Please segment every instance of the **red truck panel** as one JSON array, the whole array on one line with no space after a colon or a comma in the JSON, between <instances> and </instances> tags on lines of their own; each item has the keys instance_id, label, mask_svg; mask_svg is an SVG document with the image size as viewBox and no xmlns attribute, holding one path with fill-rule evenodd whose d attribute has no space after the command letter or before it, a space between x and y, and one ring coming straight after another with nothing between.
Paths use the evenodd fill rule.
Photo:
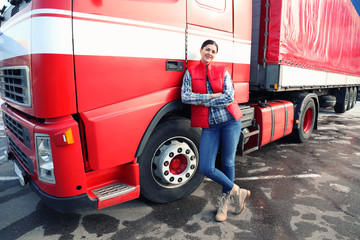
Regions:
<instances>
[{"instance_id":1,"label":"red truck panel","mask_svg":"<svg viewBox=\"0 0 360 240\"><path fill-rule=\"evenodd\" d=\"M2 34L1 38L6 40L5 45L9 50L5 50L5 59L1 59L0 63L0 67L25 66L29 67L29 72L31 96L31 104L28 106L22 106L14 102L8 101L7 103L17 109L32 116L39 118L52 118L59 117L76 113L76 105L74 67L72 52L72 40L71 17L70 13L72 5L70 0L65 1L32 1L23 9L2 25ZM62 53L64 45L68 46L70 51ZM54 23L61 25L62 29L58 30ZM21 34L14 34L14 32L21 32ZM57 37L55 33L59 34Z\"/></svg>"},{"instance_id":2,"label":"red truck panel","mask_svg":"<svg viewBox=\"0 0 360 240\"><path fill-rule=\"evenodd\" d=\"M81 116L84 122L85 126L87 140L88 158L90 168L94 170L104 169L133 161L137 149L146 129L157 112L167 103L180 98L179 94L180 90L178 87L162 91L125 101L105 107L82 113Z\"/></svg>"},{"instance_id":3,"label":"red truck panel","mask_svg":"<svg viewBox=\"0 0 360 240\"><path fill-rule=\"evenodd\" d=\"M185 61L186 2L169 0L155 1L113 1L74 1L74 20L73 24L74 30L74 46L78 107L78 111L82 112L110 105L141 96L160 90L181 85L183 71L166 71L166 60Z\"/></svg>"},{"instance_id":4,"label":"red truck panel","mask_svg":"<svg viewBox=\"0 0 360 240\"><path fill-rule=\"evenodd\" d=\"M76 103L75 82L73 68L73 55L39 54L32 54L32 92L34 115L39 118L49 118L62 116L76 113Z\"/></svg>"},{"instance_id":5,"label":"red truck panel","mask_svg":"<svg viewBox=\"0 0 360 240\"><path fill-rule=\"evenodd\" d=\"M32 1L33 9L51 8L65 10L71 10L72 6L72 0L64 0L60 1Z\"/></svg>"},{"instance_id":6,"label":"red truck panel","mask_svg":"<svg viewBox=\"0 0 360 240\"><path fill-rule=\"evenodd\" d=\"M152 23L161 24L161 25L166 24L178 27L184 27L185 21L185 8L186 2L182 0L158 0L154 1L124 0L110 0L106 1L100 0L94 0L90 1L73 1L73 11L75 12L95 14L100 16L113 17L118 17L126 19L130 19ZM143 39L144 44L147 39ZM96 31L92 32L96 34Z\"/></svg>"},{"instance_id":7,"label":"red truck panel","mask_svg":"<svg viewBox=\"0 0 360 240\"><path fill-rule=\"evenodd\" d=\"M165 59L134 58L102 56L76 56L77 93L78 107L79 112L83 112L138 97L161 89L165 89L169 87L180 86L182 80L183 72L175 71L170 72L165 70L166 63Z\"/></svg>"},{"instance_id":8,"label":"red truck panel","mask_svg":"<svg viewBox=\"0 0 360 240\"><path fill-rule=\"evenodd\" d=\"M350 0L333 0L329 1L311 0L300 0L296 1L280 0L269 0L270 5L269 9L268 44L267 42L268 49L266 53L267 64L282 64L340 73L347 74L360 75L360 66L359 62L360 52L360 18ZM265 5L267 1L263 0L261 12L261 23L259 53L259 63L263 64L263 53L266 11Z\"/></svg>"}]
</instances>

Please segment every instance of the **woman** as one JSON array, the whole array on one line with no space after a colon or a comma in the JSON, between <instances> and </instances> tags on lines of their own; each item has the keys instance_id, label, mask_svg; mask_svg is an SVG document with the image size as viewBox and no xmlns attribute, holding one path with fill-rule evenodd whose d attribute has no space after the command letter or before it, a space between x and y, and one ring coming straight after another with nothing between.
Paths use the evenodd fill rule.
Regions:
<instances>
[{"instance_id":1,"label":"woman","mask_svg":"<svg viewBox=\"0 0 360 240\"><path fill-rule=\"evenodd\" d=\"M212 40L207 40L202 45L200 50L201 56L200 62L195 66L189 67L184 76L181 95L183 103L191 104L191 127L202 127L202 132L200 144L200 172L207 177L222 185L222 194L215 219L218 221L225 221L227 218L228 205L230 197L234 197L235 209L235 213L240 214L243 210L245 206L245 200L250 197L250 190L242 189L234 183L235 169L235 155L241 131L241 120L242 114L238 105L234 100L234 90L231 78L224 65L213 65L211 64L218 51L218 46L216 42ZM222 167L222 171L215 168L216 156L221 142L222 147L221 151Z\"/></svg>"}]
</instances>

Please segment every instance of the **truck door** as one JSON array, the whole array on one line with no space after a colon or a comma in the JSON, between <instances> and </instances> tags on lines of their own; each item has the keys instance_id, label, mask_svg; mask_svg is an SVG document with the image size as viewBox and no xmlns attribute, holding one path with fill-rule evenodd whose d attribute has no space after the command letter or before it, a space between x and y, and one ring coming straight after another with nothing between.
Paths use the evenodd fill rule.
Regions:
<instances>
[{"instance_id":1,"label":"truck door","mask_svg":"<svg viewBox=\"0 0 360 240\"><path fill-rule=\"evenodd\" d=\"M189 66L200 59L200 49L201 45L205 40L210 39L215 40L219 46L219 51L214 61L217 62L226 63L228 72L232 73L232 55L234 46L233 43L233 7L232 0L187 0L187 57Z\"/></svg>"},{"instance_id":2,"label":"truck door","mask_svg":"<svg viewBox=\"0 0 360 240\"><path fill-rule=\"evenodd\" d=\"M229 72L233 79L235 90L235 96L238 103L244 103L248 101L249 97L250 52L251 36L251 0L187 0L187 60L188 65L196 64L200 57L200 50L201 45L205 40L210 39L215 40L219 46L219 51L214 61L221 63L226 64Z\"/></svg>"},{"instance_id":3,"label":"truck door","mask_svg":"<svg viewBox=\"0 0 360 240\"><path fill-rule=\"evenodd\" d=\"M84 124L86 139L89 168L93 170L105 169L133 161L139 144L149 124L163 104L178 97L173 90L180 87L184 71L180 64L185 63L186 0L83 0L73 2L73 23L74 57L78 111ZM151 97L158 92L158 98ZM166 63L171 60L171 64Z\"/></svg>"},{"instance_id":4,"label":"truck door","mask_svg":"<svg viewBox=\"0 0 360 240\"><path fill-rule=\"evenodd\" d=\"M153 92L175 86L180 84L184 70L173 69L165 71L166 60L172 60L176 63L185 62L185 50L186 4L185 0L150 0L146 1L140 0L83 0L81 1L73 1L73 13L74 47L78 104L79 112L106 106Z\"/></svg>"}]
</instances>

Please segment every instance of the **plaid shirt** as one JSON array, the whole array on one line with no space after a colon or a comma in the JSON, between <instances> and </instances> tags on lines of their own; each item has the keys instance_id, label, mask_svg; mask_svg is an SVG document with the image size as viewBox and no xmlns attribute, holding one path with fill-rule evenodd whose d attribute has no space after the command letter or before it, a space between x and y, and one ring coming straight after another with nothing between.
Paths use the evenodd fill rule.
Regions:
<instances>
[{"instance_id":1,"label":"plaid shirt","mask_svg":"<svg viewBox=\"0 0 360 240\"><path fill-rule=\"evenodd\" d=\"M232 84L232 80L227 70L224 79L223 93L220 97L211 99L209 95L213 93L209 80L206 81L207 87L207 94L193 93L192 90L191 76L188 70L186 70L183 80L182 88L181 93L182 102L186 104L198 105L202 105L209 108L209 125L219 124L235 118L224 108L230 105L234 100L234 89Z\"/></svg>"}]
</instances>

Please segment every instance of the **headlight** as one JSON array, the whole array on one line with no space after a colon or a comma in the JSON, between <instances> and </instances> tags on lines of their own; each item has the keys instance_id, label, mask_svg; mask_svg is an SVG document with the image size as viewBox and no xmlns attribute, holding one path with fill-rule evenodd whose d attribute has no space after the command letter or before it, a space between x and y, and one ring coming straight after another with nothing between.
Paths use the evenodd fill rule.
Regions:
<instances>
[{"instance_id":1,"label":"headlight","mask_svg":"<svg viewBox=\"0 0 360 240\"><path fill-rule=\"evenodd\" d=\"M50 138L47 134L35 134L36 144L36 150L37 160L38 172L39 180L43 181L44 182L55 184L55 181L54 168L51 149Z\"/></svg>"}]
</instances>

